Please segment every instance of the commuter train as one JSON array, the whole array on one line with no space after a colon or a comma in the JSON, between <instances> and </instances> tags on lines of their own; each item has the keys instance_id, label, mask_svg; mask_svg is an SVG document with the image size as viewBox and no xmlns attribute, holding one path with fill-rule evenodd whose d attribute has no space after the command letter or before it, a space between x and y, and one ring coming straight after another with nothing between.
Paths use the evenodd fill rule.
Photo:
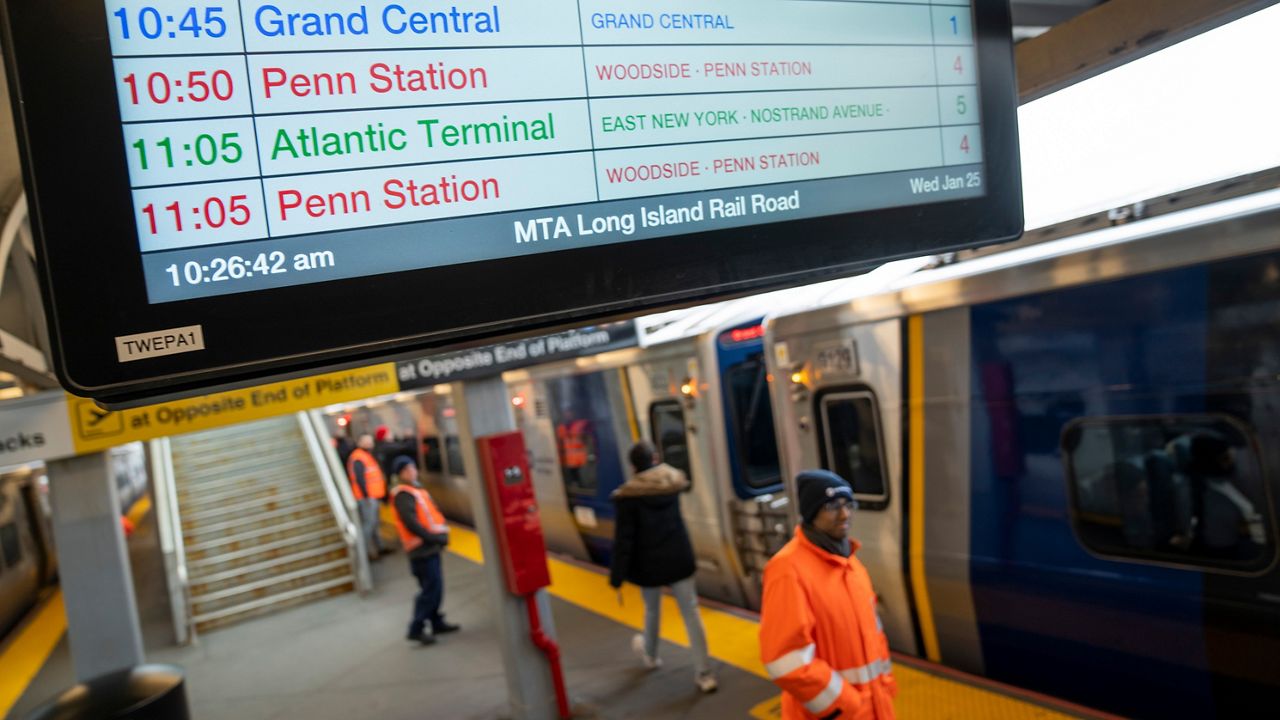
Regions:
<instances>
[{"instance_id":1,"label":"commuter train","mask_svg":"<svg viewBox=\"0 0 1280 720\"><path fill-rule=\"evenodd\" d=\"M652 438L667 461L686 470L694 482L683 507L697 554L699 589L703 596L758 609L760 568L795 525L788 480L803 467L824 466L851 480L861 504L852 526L882 601L883 622L895 650L1094 707L1135 717L1254 715L1280 692L1280 573L1277 569L1277 484L1280 450L1280 189L1133 222L930 267L895 265L872 276L687 312L668 326L643 333L640 347L505 373L517 425L524 431L549 545L559 552L606 566L614 517L608 495L626 476L625 450L638 437ZM427 484L448 516L468 522L474 454L462 439L454 388L443 385L410 401L423 429Z\"/></svg>"},{"instance_id":2,"label":"commuter train","mask_svg":"<svg viewBox=\"0 0 1280 720\"><path fill-rule=\"evenodd\" d=\"M58 566L50 519L46 473L43 463L37 463L9 469L0 475L0 638L4 637L36 603L44 590L56 583ZM144 444L131 443L109 450L113 478L116 482L121 516L126 516L147 494L149 488Z\"/></svg>"},{"instance_id":3,"label":"commuter train","mask_svg":"<svg viewBox=\"0 0 1280 720\"><path fill-rule=\"evenodd\" d=\"M53 551L46 501L42 487L43 471L37 467L19 469L0 475L0 638L4 637L37 601L43 588L52 582L56 573L56 558Z\"/></svg>"},{"instance_id":4,"label":"commuter train","mask_svg":"<svg viewBox=\"0 0 1280 720\"><path fill-rule=\"evenodd\" d=\"M1280 191L1272 191L921 272L887 292L769 321L768 339L785 473L820 464L850 479L861 504L853 525L883 604L884 623L894 648L1012 684L1134 717L1254 716L1280 693L1280 573L1277 569L1276 522L1280 441Z\"/></svg>"}]
</instances>

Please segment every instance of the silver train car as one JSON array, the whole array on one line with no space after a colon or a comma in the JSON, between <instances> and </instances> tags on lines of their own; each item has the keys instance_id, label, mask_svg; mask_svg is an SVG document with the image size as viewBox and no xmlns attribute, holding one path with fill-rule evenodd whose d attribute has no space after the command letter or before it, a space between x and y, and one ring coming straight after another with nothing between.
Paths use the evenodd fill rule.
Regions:
<instances>
[{"instance_id":1,"label":"silver train car","mask_svg":"<svg viewBox=\"0 0 1280 720\"><path fill-rule=\"evenodd\" d=\"M892 264L869 275L641 319L639 346L584 358L532 366L503 374L517 426L524 433L549 549L585 561L607 566L611 558L614 512L610 495L630 473L625 453L641 437L652 441L666 462L685 470L693 484L681 506L696 554L698 587L703 596L746 608L759 607L761 569L769 556L788 540L788 520L764 352L762 320L768 312L816 303L827 294L848 287L877 287L920 268L920 260ZM475 521L471 497L472 474L458 426L458 403L453 385L442 384L409 400L422 434L424 482L447 516L468 523Z\"/></svg>"},{"instance_id":2,"label":"silver train car","mask_svg":"<svg viewBox=\"0 0 1280 720\"><path fill-rule=\"evenodd\" d=\"M41 465L30 468L20 468L0 475L0 637L5 636L38 600L44 588L55 580L57 563L53 547L51 528L48 523L48 505L42 485L43 471Z\"/></svg>"},{"instance_id":3,"label":"silver train car","mask_svg":"<svg viewBox=\"0 0 1280 720\"><path fill-rule=\"evenodd\" d=\"M1272 190L1137 222L1005 251L918 272L881 293L855 294L824 308L775 316L765 323L784 477L811 466L824 466L850 479L860 503L852 527L880 597L884 623L893 648L1008 683L1133 717L1244 717L1272 704L1280 689L1280 668L1263 658L1280 657L1280 573L1277 569L1277 500L1280 488L1280 190Z\"/></svg>"}]
</instances>

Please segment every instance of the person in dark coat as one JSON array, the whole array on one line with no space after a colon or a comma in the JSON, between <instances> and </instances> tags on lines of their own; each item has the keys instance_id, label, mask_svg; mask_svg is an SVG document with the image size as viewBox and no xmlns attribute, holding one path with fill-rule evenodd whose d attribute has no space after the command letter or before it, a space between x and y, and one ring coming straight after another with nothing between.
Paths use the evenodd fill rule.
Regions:
<instances>
[{"instance_id":1,"label":"person in dark coat","mask_svg":"<svg viewBox=\"0 0 1280 720\"><path fill-rule=\"evenodd\" d=\"M679 496L691 484L682 471L660 462L652 444L642 441L630 449L629 458L636 474L611 495L616 507L615 537L610 578L611 587L620 588L624 580L640 586L646 611L644 632L633 638L632 647L648 669L659 667L661 662L657 656L662 587L670 587L685 623L695 664L695 683L702 692L714 692L718 683L711 670L705 633L698 610L695 578L696 566L689 536L680 512Z\"/></svg>"}]
</instances>

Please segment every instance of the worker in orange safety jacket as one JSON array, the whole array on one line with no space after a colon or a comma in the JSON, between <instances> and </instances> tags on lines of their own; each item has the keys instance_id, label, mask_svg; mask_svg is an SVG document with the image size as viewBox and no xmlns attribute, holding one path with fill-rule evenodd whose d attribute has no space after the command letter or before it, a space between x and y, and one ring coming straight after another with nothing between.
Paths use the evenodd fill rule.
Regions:
<instances>
[{"instance_id":1,"label":"worker in orange safety jacket","mask_svg":"<svg viewBox=\"0 0 1280 720\"><path fill-rule=\"evenodd\" d=\"M850 487L840 476L825 470L805 470L797 476L798 505L802 520L793 537L765 566L760 631L762 660L771 679L784 691L782 717L786 720L812 719L831 720L894 720L893 698L897 696L897 684L891 672L890 651L876 608L877 599L867 571L855 555L860 545L848 537L850 520L857 505Z\"/></svg>"},{"instance_id":2,"label":"worker in orange safety jacket","mask_svg":"<svg viewBox=\"0 0 1280 720\"><path fill-rule=\"evenodd\" d=\"M588 444L590 429L590 421L582 419L574 419L558 424L556 431L561 465L566 484L575 488L582 484L582 469L588 465L591 459Z\"/></svg>"},{"instance_id":3,"label":"worker in orange safety jacket","mask_svg":"<svg viewBox=\"0 0 1280 720\"><path fill-rule=\"evenodd\" d=\"M361 525L366 539L366 550L371 560L378 560L383 551L379 530L379 504L387 495L385 474L373 454L375 443L372 435L364 434L358 438L356 447L348 457L346 467L353 495L357 503Z\"/></svg>"},{"instance_id":4,"label":"worker in orange safety jacket","mask_svg":"<svg viewBox=\"0 0 1280 720\"><path fill-rule=\"evenodd\" d=\"M440 553L449 542L449 529L444 517L428 493L419 482L416 461L407 456L399 456L392 461L393 476L397 483L392 495L397 530L403 547L409 560L411 572L419 582L420 591L415 598L407 639L426 645L434 644L438 635L459 631L459 626L447 622L440 610L444 593L444 580ZM425 631L430 622L430 635Z\"/></svg>"}]
</instances>

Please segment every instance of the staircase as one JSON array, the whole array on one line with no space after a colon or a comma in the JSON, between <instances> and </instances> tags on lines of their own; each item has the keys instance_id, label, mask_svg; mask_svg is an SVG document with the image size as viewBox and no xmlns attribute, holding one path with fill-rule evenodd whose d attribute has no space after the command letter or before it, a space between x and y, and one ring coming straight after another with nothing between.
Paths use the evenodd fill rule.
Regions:
<instances>
[{"instance_id":1,"label":"staircase","mask_svg":"<svg viewBox=\"0 0 1280 720\"><path fill-rule=\"evenodd\" d=\"M356 590L357 551L343 530L345 518L331 488L326 488L325 463L319 462L298 416L288 416L172 438L169 442L172 472L185 564L191 624L199 633L326 597Z\"/></svg>"}]
</instances>

